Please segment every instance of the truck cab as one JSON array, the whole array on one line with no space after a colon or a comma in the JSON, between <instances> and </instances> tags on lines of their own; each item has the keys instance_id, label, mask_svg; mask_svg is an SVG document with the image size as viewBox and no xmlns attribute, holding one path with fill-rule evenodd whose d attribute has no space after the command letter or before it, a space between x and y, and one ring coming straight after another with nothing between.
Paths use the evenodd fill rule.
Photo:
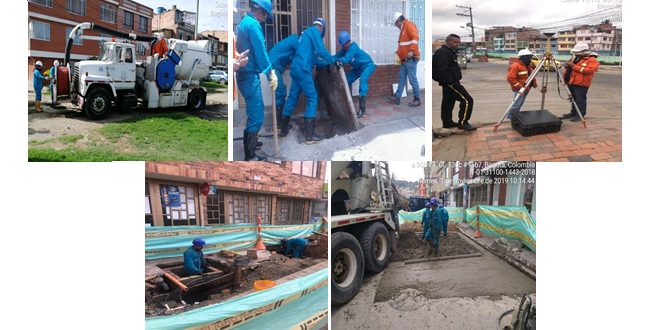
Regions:
<instances>
[{"instance_id":1,"label":"truck cab","mask_svg":"<svg viewBox=\"0 0 666 330\"><path fill-rule=\"evenodd\" d=\"M136 68L135 47L133 44L114 42L106 42L101 48L100 55L100 59L107 64L107 75L109 80L113 82L115 89L133 89L136 78Z\"/></svg>"}]
</instances>

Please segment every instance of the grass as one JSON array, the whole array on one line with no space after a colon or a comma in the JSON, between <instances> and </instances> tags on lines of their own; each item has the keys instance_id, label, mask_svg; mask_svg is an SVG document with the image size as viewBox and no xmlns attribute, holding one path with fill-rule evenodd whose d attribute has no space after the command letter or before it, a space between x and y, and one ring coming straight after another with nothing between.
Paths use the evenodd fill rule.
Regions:
<instances>
[{"instance_id":1,"label":"grass","mask_svg":"<svg viewBox=\"0 0 666 330\"><path fill-rule=\"evenodd\" d=\"M72 162L76 161L87 162L132 161L180 161L227 160L228 150L227 134L228 128L228 122L223 120L213 121L208 121L180 113L172 113L149 116L140 116L117 122L107 124L103 127L95 130L90 139L80 150L73 146L63 150L56 150L52 148L29 148L28 161L52 162L63 161ZM46 144L55 140L65 144L74 142L84 137L80 135L72 135L39 142L34 140L29 142L30 147ZM126 148L130 152L117 152L119 142ZM102 136L107 140L103 143Z\"/></svg>"},{"instance_id":2,"label":"grass","mask_svg":"<svg viewBox=\"0 0 666 330\"><path fill-rule=\"evenodd\" d=\"M219 89L225 88L229 87L225 84L223 85L221 85L215 82L206 81L208 82L200 82L200 85L207 88L208 89L212 89L214 90Z\"/></svg>"}]
</instances>

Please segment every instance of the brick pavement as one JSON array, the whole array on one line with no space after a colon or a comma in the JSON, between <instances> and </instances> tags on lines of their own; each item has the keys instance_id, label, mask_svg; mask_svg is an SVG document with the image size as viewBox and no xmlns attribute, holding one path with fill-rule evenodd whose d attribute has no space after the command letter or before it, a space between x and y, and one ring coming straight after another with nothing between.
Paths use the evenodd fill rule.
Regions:
<instances>
[{"instance_id":1,"label":"brick pavement","mask_svg":"<svg viewBox=\"0 0 666 330\"><path fill-rule=\"evenodd\" d=\"M480 127L477 131L470 132L466 135L464 160L478 160L482 161L493 160L568 162L622 162L622 119L588 119L587 128L583 127L582 122L575 123L568 120L563 120L563 124L560 132L524 137L511 127L510 122L505 121L494 134L492 125ZM433 144L433 156L437 150L441 143Z\"/></svg>"}]
</instances>

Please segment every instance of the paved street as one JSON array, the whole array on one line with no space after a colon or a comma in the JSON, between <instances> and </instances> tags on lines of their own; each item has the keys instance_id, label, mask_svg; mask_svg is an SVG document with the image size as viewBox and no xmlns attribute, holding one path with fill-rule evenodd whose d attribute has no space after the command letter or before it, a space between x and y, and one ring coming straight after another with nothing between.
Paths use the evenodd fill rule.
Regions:
<instances>
[{"instance_id":1,"label":"paved street","mask_svg":"<svg viewBox=\"0 0 666 330\"><path fill-rule=\"evenodd\" d=\"M484 63L474 61L464 70L462 83L474 99L474 107L470 122L475 125L482 124L479 130L435 140L432 147L433 160L448 160L453 159L476 160L555 161L621 161L622 137L622 72L605 67L596 73L588 94L587 129L580 123L563 120L561 132L524 137L512 128L510 121L505 120L496 133L492 132L493 125L497 122L512 101L512 94L506 81L508 64L506 60L491 59L491 62ZM569 111L570 103L558 96L555 72L550 72L548 90L545 101L545 109L560 117ZM433 81L433 128L441 127L440 111L442 96L442 87ZM541 106L542 94L533 89L522 107L522 111L539 110ZM542 73L537 77L539 86L542 86ZM457 120L458 103L452 116Z\"/></svg>"}]
</instances>

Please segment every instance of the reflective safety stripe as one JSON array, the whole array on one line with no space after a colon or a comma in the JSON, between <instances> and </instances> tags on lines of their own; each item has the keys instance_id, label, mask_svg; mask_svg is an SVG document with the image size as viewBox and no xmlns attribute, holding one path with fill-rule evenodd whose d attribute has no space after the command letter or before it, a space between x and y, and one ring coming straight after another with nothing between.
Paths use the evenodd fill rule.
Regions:
<instances>
[{"instance_id":1,"label":"reflective safety stripe","mask_svg":"<svg viewBox=\"0 0 666 330\"><path fill-rule=\"evenodd\" d=\"M586 66L587 64L586 63L582 63L581 66Z\"/></svg>"},{"instance_id":2,"label":"reflective safety stripe","mask_svg":"<svg viewBox=\"0 0 666 330\"><path fill-rule=\"evenodd\" d=\"M583 68L585 67L581 68L580 72L584 72L582 71L586 68Z\"/></svg>"},{"instance_id":3,"label":"reflective safety stripe","mask_svg":"<svg viewBox=\"0 0 666 330\"><path fill-rule=\"evenodd\" d=\"M416 40L413 40L405 42L400 42L399 45L402 46L406 46L412 44L418 44L418 41Z\"/></svg>"},{"instance_id":4,"label":"reflective safety stripe","mask_svg":"<svg viewBox=\"0 0 666 330\"><path fill-rule=\"evenodd\" d=\"M520 85L520 83L516 83L516 84L513 85L516 86Z\"/></svg>"},{"instance_id":5,"label":"reflective safety stripe","mask_svg":"<svg viewBox=\"0 0 666 330\"><path fill-rule=\"evenodd\" d=\"M528 73L528 71L521 71L523 72L518 72L519 75L523 75Z\"/></svg>"}]
</instances>

